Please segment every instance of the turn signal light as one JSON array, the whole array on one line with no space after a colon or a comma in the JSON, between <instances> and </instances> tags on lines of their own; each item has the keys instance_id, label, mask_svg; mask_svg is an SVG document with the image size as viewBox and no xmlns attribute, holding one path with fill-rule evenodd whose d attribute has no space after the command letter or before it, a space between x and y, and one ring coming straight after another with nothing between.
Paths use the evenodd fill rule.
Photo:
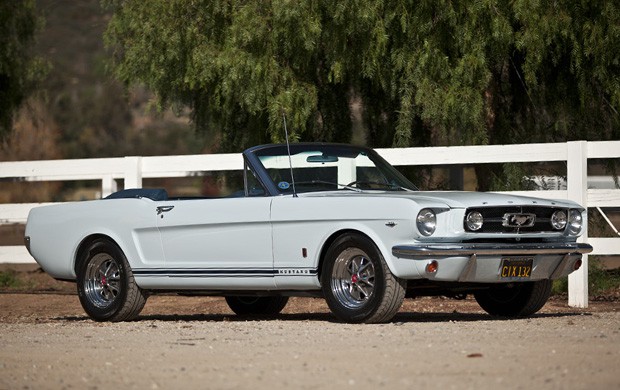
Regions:
<instances>
[{"instance_id":1,"label":"turn signal light","mask_svg":"<svg viewBox=\"0 0 620 390\"><path fill-rule=\"evenodd\" d=\"M426 273L430 274L434 274L437 272L439 263L435 260L433 260L427 264L426 267Z\"/></svg>"}]
</instances>

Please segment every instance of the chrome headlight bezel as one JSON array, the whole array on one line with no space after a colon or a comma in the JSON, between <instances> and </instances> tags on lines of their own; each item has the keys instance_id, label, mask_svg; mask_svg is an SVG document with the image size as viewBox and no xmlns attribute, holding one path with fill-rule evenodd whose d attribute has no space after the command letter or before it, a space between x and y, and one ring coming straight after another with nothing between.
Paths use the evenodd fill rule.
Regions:
<instances>
[{"instance_id":1,"label":"chrome headlight bezel","mask_svg":"<svg viewBox=\"0 0 620 390\"><path fill-rule=\"evenodd\" d=\"M569 211L568 224L567 231L569 235L576 236L580 234L582 230L583 226L583 219L581 211L577 209L571 209Z\"/></svg>"},{"instance_id":2,"label":"chrome headlight bezel","mask_svg":"<svg viewBox=\"0 0 620 390\"><path fill-rule=\"evenodd\" d=\"M481 229L483 225L484 221L484 219L481 213L477 211L472 211L467 214L465 222L468 229L468 230L473 232Z\"/></svg>"},{"instance_id":3,"label":"chrome headlight bezel","mask_svg":"<svg viewBox=\"0 0 620 390\"><path fill-rule=\"evenodd\" d=\"M568 216L565 210L556 210L552 215L550 221L552 228L556 230L561 231L565 229L568 223Z\"/></svg>"},{"instance_id":4,"label":"chrome headlight bezel","mask_svg":"<svg viewBox=\"0 0 620 390\"><path fill-rule=\"evenodd\" d=\"M436 214L433 210L428 208L423 208L418 214L416 218L416 225L419 232L422 236L428 237L432 235L435 231L437 226L437 219Z\"/></svg>"}]
</instances>

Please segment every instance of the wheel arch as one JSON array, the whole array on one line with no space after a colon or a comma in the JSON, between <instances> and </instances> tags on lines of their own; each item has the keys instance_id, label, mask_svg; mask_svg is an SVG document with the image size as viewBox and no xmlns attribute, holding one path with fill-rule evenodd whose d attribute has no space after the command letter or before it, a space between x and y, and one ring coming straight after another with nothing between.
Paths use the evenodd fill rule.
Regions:
<instances>
[{"instance_id":1,"label":"wheel arch","mask_svg":"<svg viewBox=\"0 0 620 390\"><path fill-rule=\"evenodd\" d=\"M380 248L377 244L374 239L364 232L360 230L352 228L345 229L341 229L332 233L324 242L320 252L317 272L317 276L319 281L321 280L323 264L325 260L326 254L329 248L332 244L336 240L343 235L353 233L361 235L365 237L376 246L380 253L382 252Z\"/></svg>"},{"instance_id":2,"label":"wheel arch","mask_svg":"<svg viewBox=\"0 0 620 390\"><path fill-rule=\"evenodd\" d=\"M128 321L136 318L144 306L148 297L148 293L137 285L127 258L125 252L116 240L109 235L98 233L94 233L83 238L76 251L74 267L77 278L78 297L85 312L95 321ZM108 263L104 272L101 267L106 263Z\"/></svg>"},{"instance_id":3,"label":"wheel arch","mask_svg":"<svg viewBox=\"0 0 620 390\"><path fill-rule=\"evenodd\" d=\"M73 270L77 277L78 270L77 270L79 263L80 259L84 256L90 245L95 241L99 239L105 239L109 241L115 245L124 253L123 249L119 245L113 238L108 235L101 233L96 233L84 237L78 246L73 260Z\"/></svg>"},{"instance_id":4,"label":"wheel arch","mask_svg":"<svg viewBox=\"0 0 620 390\"><path fill-rule=\"evenodd\" d=\"M321 251L320 268L319 278L323 295L331 311L339 320L352 323L381 323L390 321L399 309L405 296L407 284L406 280L399 278L392 273L381 244L377 239L373 239L373 235L357 229L342 229L330 235ZM349 268L353 261L364 261L365 256L369 257L366 265L360 268L360 264L355 268ZM381 282L370 284L366 281L379 276ZM371 288L369 293L366 288L359 288L358 281ZM328 252L332 256L337 256L332 261L327 259ZM372 252L376 250L380 257L376 258ZM349 235L348 239L340 239L344 235ZM372 271L362 271L369 266ZM336 252L330 250L335 245ZM322 274L325 266L326 273Z\"/></svg>"}]
</instances>

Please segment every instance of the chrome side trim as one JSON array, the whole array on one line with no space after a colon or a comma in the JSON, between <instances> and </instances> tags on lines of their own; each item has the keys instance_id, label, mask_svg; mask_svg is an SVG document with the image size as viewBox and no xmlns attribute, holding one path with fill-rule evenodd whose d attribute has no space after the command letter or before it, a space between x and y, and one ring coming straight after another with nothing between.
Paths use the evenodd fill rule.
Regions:
<instances>
[{"instance_id":1,"label":"chrome side trim","mask_svg":"<svg viewBox=\"0 0 620 390\"><path fill-rule=\"evenodd\" d=\"M574 254L586 254L592 252L593 249L591 245L584 243L538 243L530 244L482 243L434 243L430 244L400 245L392 247L392 254L397 257L425 257L448 256L515 255L542 255L557 254L561 255Z\"/></svg>"}]
</instances>

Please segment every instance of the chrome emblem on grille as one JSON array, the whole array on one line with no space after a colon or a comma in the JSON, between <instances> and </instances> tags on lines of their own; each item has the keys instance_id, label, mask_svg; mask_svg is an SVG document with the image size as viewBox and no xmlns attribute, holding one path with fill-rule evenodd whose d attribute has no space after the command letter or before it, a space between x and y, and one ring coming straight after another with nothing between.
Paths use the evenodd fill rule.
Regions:
<instances>
[{"instance_id":1,"label":"chrome emblem on grille","mask_svg":"<svg viewBox=\"0 0 620 390\"><path fill-rule=\"evenodd\" d=\"M536 214L522 214L506 213L503 217L503 221L502 225L505 227L513 227L517 228L530 227L534 225L536 218Z\"/></svg>"}]
</instances>

